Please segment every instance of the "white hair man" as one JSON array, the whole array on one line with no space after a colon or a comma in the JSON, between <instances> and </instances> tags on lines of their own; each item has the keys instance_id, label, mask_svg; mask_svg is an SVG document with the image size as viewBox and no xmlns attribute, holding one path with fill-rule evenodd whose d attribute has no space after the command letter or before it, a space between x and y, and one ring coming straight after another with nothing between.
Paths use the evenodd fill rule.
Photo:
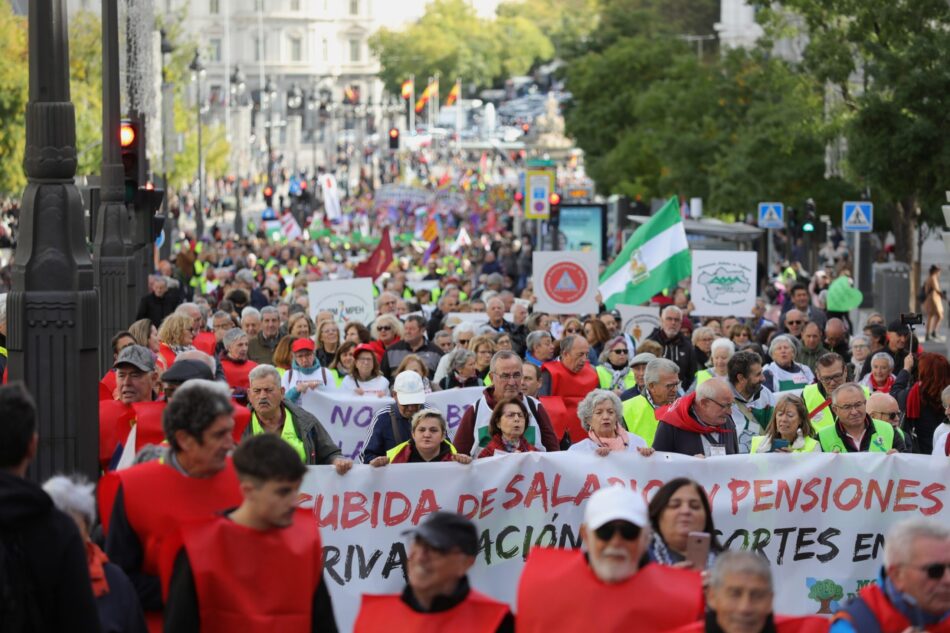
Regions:
<instances>
[{"instance_id":1,"label":"white hair man","mask_svg":"<svg viewBox=\"0 0 950 633\"><path fill-rule=\"evenodd\" d=\"M727 381L719 378L713 378L699 385L694 392L679 399L661 415L653 445L655 450L704 457L730 455L740 453L735 424L731 416L735 398L733 390Z\"/></svg>"},{"instance_id":2,"label":"white hair man","mask_svg":"<svg viewBox=\"0 0 950 633\"><path fill-rule=\"evenodd\" d=\"M657 342L663 347L663 357L673 361L678 365L680 381L685 391L693 381L698 368L693 346L689 338L682 333L683 313L678 307L670 305L662 310L660 325L646 338Z\"/></svg>"},{"instance_id":3,"label":"white hair man","mask_svg":"<svg viewBox=\"0 0 950 633\"><path fill-rule=\"evenodd\" d=\"M686 625L700 618L703 611L701 581L697 572L651 563L643 564L651 534L647 507L641 495L623 487L610 486L596 491L586 503L580 533L582 550L534 547L522 572L518 592L518 630L532 633L595 630L599 633L618 633L632 630L665 631ZM598 605L593 611L577 605Z\"/></svg>"},{"instance_id":4,"label":"white hair man","mask_svg":"<svg viewBox=\"0 0 950 633\"><path fill-rule=\"evenodd\" d=\"M830 629L830 633L862 633L866 631L950 631L950 527L933 519L915 517L902 521L891 528L885 539L884 562L876 583L865 586L854 599L835 615Z\"/></svg>"},{"instance_id":5,"label":"white hair man","mask_svg":"<svg viewBox=\"0 0 950 633\"><path fill-rule=\"evenodd\" d=\"M652 445L657 428L656 409L671 404L676 398L680 384L679 377L679 366L674 362L665 358L649 360L644 371L644 387L641 393L633 398L623 402L623 417L628 430L644 439L648 446Z\"/></svg>"}]
</instances>

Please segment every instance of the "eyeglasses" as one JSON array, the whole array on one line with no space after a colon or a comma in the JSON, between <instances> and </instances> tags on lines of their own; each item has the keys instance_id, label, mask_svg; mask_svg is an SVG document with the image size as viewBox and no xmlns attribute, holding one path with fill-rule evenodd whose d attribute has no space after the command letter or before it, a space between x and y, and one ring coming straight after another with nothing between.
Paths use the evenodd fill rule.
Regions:
<instances>
[{"instance_id":1,"label":"eyeglasses","mask_svg":"<svg viewBox=\"0 0 950 633\"><path fill-rule=\"evenodd\" d=\"M835 382L840 380L845 377L845 372L840 372L832 375L823 376L819 375L818 380L822 382Z\"/></svg>"},{"instance_id":2,"label":"eyeglasses","mask_svg":"<svg viewBox=\"0 0 950 633\"><path fill-rule=\"evenodd\" d=\"M950 563L935 563L923 566L903 565L905 566L912 567L924 572L930 580L940 580L943 576L946 569L950 569Z\"/></svg>"},{"instance_id":3,"label":"eyeglasses","mask_svg":"<svg viewBox=\"0 0 950 633\"><path fill-rule=\"evenodd\" d=\"M785 322L789 325L800 325L804 323L804 321L802 320L788 320Z\"/></svg>"},{"instance_id":4,"label":"eyeglasses","mask_svg":"<svg viewBox=\"0 0 950 633\"><path fill-rule=\"evenodd\" d=\"M393 328L391 326L381 325L376 327L378 331L391 331Z\"/></svg>"},{"instance_id":5,"label":"eyeglasses","mask_svg":"<svg viewBox=\"0 0 950 633\"><path fill-rule=\"evenodd\" d=\"M566 333L571 334L581 333L583 331L577 328L569 328L565 330Z\"/></svg>"},{"instance_id":6,"label":"eyeglasses","mask_svg":"<svg viewBox=\"0 0 950 633\"><path fill-rule=\"evenodd\" d=\"M462 345L466 345L466 346L470 343L472 339L460 339L459 338L458 343Z\"/></svg>"},{"instance_id":7,"label":"eyeglasses","mask_svg":"<svg viewBox=\"0 0 950 633\"><path fill-rule=\"evenodd\" d=\"M508 374L495 374L495 378L499 381L517 381L522 379L523 374L519 372Z\"/></svg>"},{"instance_id":8,"label":"eyeglasses","mask_svg":"<svg viewBox=\"0 0 950 633\"><path fill-rule=\"evenodd\" d=\"M864 408L866 403L863 401L859 401L861 402L857 402L845 405L834 405L838 411L847 412L856 411L860 410Z\"/></svg>"},{"instance_id":9,"label":"eyeglasses","mask_svg":"<svg viewBox=\"0 0 950 633\"><path fill-rule=\"evenodd\" d=\"M638 538L641 532L641 528L627 521L614 521L601 526L594 531L597 538L603 541L610 541L619 530L621 538L628 541L632 541Z\"/></svg>"},{"instance_id":10,"label":"eyeglasses","mask_svg":"<svg viewBox=\"0 0 950 633\"><path fill-rule=\"evenodd\" d=\"M725 404L718 402L718 401L711 398L706 399L716 404L721 408L724 410L732 409L731 408L733 404L732 402Z\"/></svg>"},{"instance_id":11,"label":"eyeglasses","mask_svg":"<svg viewBox=\"0 0 950 633\"><path fill-rule=\"evenodd\" d=\"M629 354L628 350L624 348L620 348L622 349L615 349L611 350L611 354L612 353L620 355L625 355Z\"/></svg>"},{"instance_id":12,"label":"eyeglasses","mask_svg":"<svg viewBox=\"0 0 950 633\"><path fill-rule=\"evenodd\" d=\"M903 413L899 412L869 412L869 415L874 419L896 421L900 420L903 416Z\"/></svg>"}]
</instances>

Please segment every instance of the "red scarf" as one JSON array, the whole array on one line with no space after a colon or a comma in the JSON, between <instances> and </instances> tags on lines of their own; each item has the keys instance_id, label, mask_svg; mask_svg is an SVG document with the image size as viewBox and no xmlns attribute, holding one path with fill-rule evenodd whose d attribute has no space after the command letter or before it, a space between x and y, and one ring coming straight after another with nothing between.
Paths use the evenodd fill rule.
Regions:
<instances>
[{"instance_id":1,"label":"red scarf","mask_svg":"<svg viewBox=\"0 0 950 633\"><path fill-rule=\"evenodd\" d=\"M920 382L918 381L910 390L906 402L906 417L910 419L919 419L921 410L921 403Z\"/></svg>"},{"instance_id":2,"label":"red scarf","mask_svg":"<svg viewBox=\"0 0 950 633\"><path fill-rule=\"evenodd\" d=\"M876 392L889 393L895 381L895 377L893 374L889 376L883 385L878 385L875 380L872 374L869 374L871 390L872 392Z\"/></svg>"},{"instance_id":3,"label":"red scarf","mask_svg":"<svg viewBox=\"0 0 950 633\"><path fill-rule=\"evenodd\" d=\"M691 410L696 399L696 393L693 392L676 400L664 411L657 416L658 420L667 423L684 431L701 434L734 432L734 429L718 426L706 425L697 420Z\"/></svg>"},{"instance_id":4,"label":"red scarf","mask_svg":"<svg viewBox=\"0 0 950 633\"><path fill-rule=\"evenodd\" d=\"M109 586L105 574L104 565L108 560L107 556L97 545L90 541L86 541L86 552L88 569L94 595L97 599L109 592Z\"/></svg>"}]
</instances>

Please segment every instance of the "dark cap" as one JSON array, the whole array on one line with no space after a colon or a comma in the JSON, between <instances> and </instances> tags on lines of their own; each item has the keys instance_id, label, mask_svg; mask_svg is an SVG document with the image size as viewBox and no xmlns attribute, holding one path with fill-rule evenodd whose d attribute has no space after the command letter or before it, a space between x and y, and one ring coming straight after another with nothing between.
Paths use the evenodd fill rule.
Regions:
<instances>
[{"instance_id":1,"label":"dark cap","mask_svg":"<svg viewBox=\"0 0 950 633\"><path fill-rule=\"evenodd\" d=\"M889 332L901 333L902 334L907 334L909 329L907 325L903 324L899 318L890 322L887 328Z\"/></svg>"},{"instance_id":2,"label":"dark cap","mask_svg":"<svg viewBox=\"0 0 950 633\"><path fill-rule=\"evenodd\" d=\"M121 365L131 365L145 372L153 372L156 368L155 360L152 353L148 348L138 345L129 345L122 349L114 365L115 369Z\"/></svg>"},{"instance_id":3,"label":"dark cap","mask_svg":"<svg viewBox=\"0 0 950 633\"><path fill-rule=\"evenodd\" d=\"M182 359L173 363L172 366L161 375L162 382L180 384L193 379L213 380L214 376L207 364L198 360Z\"/></svg>"},{"instance_id":4,"label":"dark cap","mask_svg":"<svg viewBox=\"0 0 950 633\"><path fill-rule=\"evenodd\" d=\"M457 514L448 512L436 512L431 514L415 529L404 532L404 535L411 535L422 540L434 549L448 551L457 548L465 554L472 556L478 555L478 537L476 528L473 522Z\"/></svg>"}]
</instances>

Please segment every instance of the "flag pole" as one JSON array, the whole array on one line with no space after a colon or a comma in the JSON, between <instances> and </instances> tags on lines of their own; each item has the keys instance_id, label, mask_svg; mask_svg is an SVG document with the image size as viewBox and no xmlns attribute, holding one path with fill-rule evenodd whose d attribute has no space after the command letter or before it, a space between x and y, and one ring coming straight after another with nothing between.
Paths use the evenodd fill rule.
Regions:
<instances>
[{"instance_id":1,"label":"flag pole","mask_svg":"<svg viewBox=\"0 0 950 633\"><path fill-rule=\"evenodd\" d=\"M410 74L410 81L411 93L408 101L409 107L409 133L414 135L416 131L415 114L415 78L414 74Z\"/></svg>"},{"instance_id":2,"label":"flag pole","mask_svg":"<svg viewBox=\"0 0 950 633\"><path fill-rule=\"evenodd\" d=\"M461 90L461 79L457 77L455 88L456 97L454 102L455 110L456 137L457 141L457 150L461 155L461 139L462 117Z\"/></svg>"}]
</instances>

